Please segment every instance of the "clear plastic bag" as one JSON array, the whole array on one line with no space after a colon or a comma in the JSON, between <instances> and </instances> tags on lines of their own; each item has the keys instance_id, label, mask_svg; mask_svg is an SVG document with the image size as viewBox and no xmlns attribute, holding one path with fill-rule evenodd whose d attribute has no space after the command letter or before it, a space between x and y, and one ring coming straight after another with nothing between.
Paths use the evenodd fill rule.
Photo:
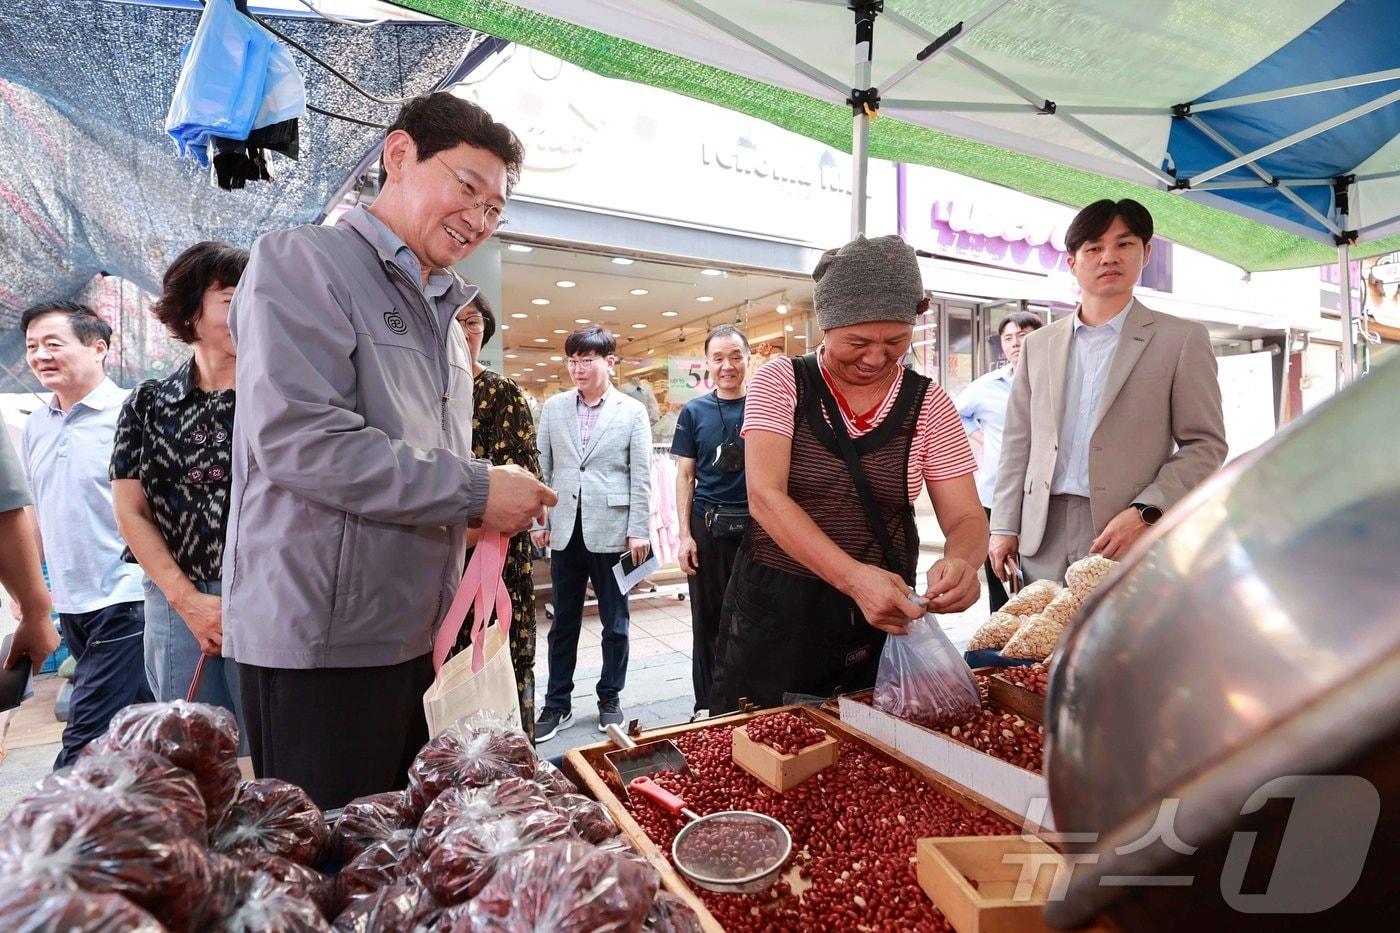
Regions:
<instances>
[{"instance_id":1,"label":"clear plastic bag","mask_svg":"<svg viewBox=\"0 0 1400 933\"><path fill-rule=\"evenodd\" d=\"M396 884L382 888L370 895L353 900L334 921L333 928L337 933L420 933L440 929L438 922L443 910L425 889L415 885Z\"/></svg>"},{"instance_id":2,"label":"clear plastic bag","mask_svg":"<svg viewBox=\"0 0 1400 933\"><path fill-rule=\"evenodd\" d=\"M337 873L336 882L339 906L341 911L354 899L371 894L388 885L404 882L410 878L419 861L411 850L413 831L405 829L394 833L388 839L367 848Z\"/></svg>"},{"instance_id":3,"label":"clear plastic bag","mask_svg":"<svg viewBox=\"0 0 1400 933\"><path fill-rule=\"evenodd\" d=\"M427 807L440 793L452 786L483 786L505 777L533 778L536 771L537 759L530 741L521 731L498 719L477 716L465 719L427 743L419 753L409 770L406 800L415 819L422 816Z\"/></svg>"},{"instance_id":4,"label":"clear plastic bag","mask_svg":"<svg viewBox=\"0 0 1400 933\"><path fill-rule=\"evenodd\" d=\"M421 859L427 859L437 847L437 841L448 828L461 821L486 822L505 816L518 815L550 809L550 803L541 787L532 781L511 776L482 787L452 787L441 794L430 804L420 820L414 836L414 851Z\"/></svg>"},{"instance_id":5,"label":"clear plastic bag","mask_svg":"<svg viewBox=\"0 0 1400 933\"><path fill-rule=\"evenodd\" d=\"M215 851L227 854L246 849L260 849L304 865L315 866L323 859L329 840L329 831L322 812L301 788L284 781L269 778L241 781L233 799L210 834L210 846Z\"/></svg>"},{"instance_id":6,"label":"clear plastic bag","mask_svg":"<svg viewBox=\"0 0 1400 933\"><path fill-rule=\"evenodd\" d=\"M334 917L339 906L337 890L334 879L312 868L262 850L255 849L239 852L231 857L223 857L247 869L265 874L291 891L312 901L328 920Z\"/></svg>"},{"instance_id":7,"label":"clear plastic bag","mask_svg":"<svg viewBox=\"0 0 1400 933\"><path fill-rule=\"evenodd\" d=\"M27 794L16 810L47 800L60 807L79 789L99 790L107 794L120 796L138 804L156 808L183 834L199 839L205 837L207 816L203 799L191 773L175 766L162 756L145 752L109 752L82 756L72 765L47 775Z\"/></svg>"},{"instance_id":8,"label":"clear plastic bag","mask_svg":"<svg viewBox=\"0 0 1400 933\"><path fill-rule=\"evenodd\" d=\"M536 764L536 768L533 780L543 788L548 796L553 797L565 794L575 794L579 792L577 785L548 760L539 759Z\"/></svg>"},{"instance_id":9,"label":"clear plastic bag","mask_svg":"<svg viewBox=\"0 0 1400 933\"><path fill-rule=\"evenodd\" d=\"M308 897L292 890L284 883L268 874L240 867L220 873L219 884L222 888L221 899L229 908L224 915L203 928L214 933L329 933L330 926L319 907Z\"/></svg>"},{"instance_id":10,"label":"clear plastic bag","mask_svg":"<svg viewBox=\"0 0 1400 933\"><path fill-rule=\"evenodd\" d=\"M657 893L643 927L643 933L704 933L698 916L692 908L678 896L663 890Z\"/></svg>"},{"instance_id":11,"label":"clear plastic bag","mask_svg":"<svg viewBox=\"0 0 1400 933\"><path fill-rule=\"evenodd\" d=\"M436 847L419 869L418 879L442 905L450 906L475 896L502 865L518 852L549 841L573 835L568 819L552 810L542 810L518 816L509 816L486 822L460 820L452 825L440 836Z\"/></svg>"},{"instance_id":12,"label":"clear plastic bag","mask_svg":"<svg viewBox=\"0 0 1400 933\"><path fill-rule=\"evenodd\" d=\"M928 612L923 618L910 623L908 635L887 637L880 661L874 693L875 708L915 723L933 728L966 720L980 710L980 698L976 682L966 661L943 632L935 616Z\"/></svg>"},{"instance_id":13,"label":"clear plastic bag","mask_svg":"<svg viewBox=\"0 0 1400 933\"><path fill-rule=\"evenodd\" d=\"M601 843L619 834L620 830L605 807L596 801L579 794L570 794L551 799L550 804L554 810L567 818L574 833L587 842L595 844Z\"/></svg>"},{"instance_id":14,"label":"clear plastic bag","mask_svg":"<svg viewBox=\"0 0 1400 933\"><path fill-rule=\"evenodd\" d=\"M332 830L331 845L331 856L338 864L345 865L370 846L383 841L397 831L410 828L405 811L402 791L376 793L358 798L345 805Z\"/></svg>"},{"instance_id":15,"label":"clear plastic bag","mask_svg":"<svg viewBox=\"0 0 1400 933\"><path fill-rule=\"evenodd\" d=\"M466 908L466 916L453 925L452 931L492 931L496 933L535 933L546 929L552 933L611 933L640 930L653 905L659 884L659 874L646 863L617 857L577 840L562 840L531 848L512 857Z\"/></svg>"},{"instance_id":16,"label":"clear plastic bag","mask_svg":"<svg viewBox=\"0 0 1400 933\"><path fill-rule=\"evenodd\" d=\"M77 890L58 890L13 885L0 893L0 929L22 933L69 933L80 930L86 933L164 933L164 927L145 911L116 894L100 894Z\"/></svg>"},{"instance_id":17,"label":"clear plastic bag","mask_svg":"<svg viewBox=\"0 0 1400 933\"><path fill-rule=\"evenodd\" d=\"M207 824L213 827L235 794L242 775L236 762L240 736L233 714L223 707L177 700L171 702L138 704L126 707L115 715L103 737L89 745L84 754L126 750L150 752L164 757L172 764L193 774L205 803Z\"/></svg>"}]
</instances>

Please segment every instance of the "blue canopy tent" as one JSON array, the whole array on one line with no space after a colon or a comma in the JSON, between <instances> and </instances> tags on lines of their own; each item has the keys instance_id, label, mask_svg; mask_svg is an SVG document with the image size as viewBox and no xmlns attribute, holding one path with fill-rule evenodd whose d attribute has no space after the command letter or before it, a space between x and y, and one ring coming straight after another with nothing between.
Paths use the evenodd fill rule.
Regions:
<instances>
[{"instance_id":1,"label":"blue canopy tent","mask_svg":"<svg viewBox=\"0 0 1400 933\"><path fill-rule=\"evenodd\" d=\"M607 76L649 83L738 110L854 152L857 170L851 229L864 226L864 167L867 156L934 165L1078 207L1102 197L1136 197L1151 208L1163 235L1254 271L1320 265L1400 250L1400 48L1395 39L1394 0L1160 0L1133 4L1107 0L623 0L396 0L397 4L523 43ZM1346 377L1351 379L1355 357L1350 288L1342 288Z\"/></svg>"}]
</instances>

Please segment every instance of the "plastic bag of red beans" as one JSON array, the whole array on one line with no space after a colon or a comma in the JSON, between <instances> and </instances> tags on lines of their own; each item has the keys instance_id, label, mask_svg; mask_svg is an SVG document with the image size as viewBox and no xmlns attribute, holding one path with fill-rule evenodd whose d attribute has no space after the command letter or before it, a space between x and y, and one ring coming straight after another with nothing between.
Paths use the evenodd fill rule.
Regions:
<instances>
[{"instance_id":1,"label":"plastic bag of red beans","mask_svg":"<svg viewBox=\"0 0 1400 933\"><path fill-rule=\"evenodd\" d=\"M644 933L702 933L703 928L695 911L684 901L675 895L663 890L658 892L648 913L643 929Z\"/></svg>"},{"instance_id":2,"label":"plastic bag of red beans","mask_svg":"<svg viewBox=\"0 0 1400 933\"><path fill-rule=\"evenodd\" d=\"M405 882L411 877L419 862L411 850L413 830L397 831L384 841L368 847L335 875L340 911L355 898L370 894L385 886Z\"/></svg>"},{"instance_id":3,"label":"plastic bag of red beans","mask_svg":"<svg viewBox=\"0 0 1400 933\"><path fill-rule=\"evenodd\" d=\"M452 787L440 794L428 807L418 824L414 837L414 853L423 859L427 859L437 847L438 840L445 830L460 821L487 822L504 816L519 815L549 809L549 801L542 789L535 782L510 776L482 787Z\"/></svg>"},{"instance_id":4,"label":"plastic bag of red beans","mask_svg":"<svg viewBox=\"0 0 1400 933\"><path fill-rule=\"evenodd\" d=\"M162 756L146 752L120 751L85 755L71 765L45 776L23 799L11 813L11 820L19 821L40 810L55 807L63 808L76 794L86 790L97 790L107 797L116 796L139 805L159 810L163 818L184 835L202 840L206 832L206 814L204 801L192 774L175 766Z\"/></svg>"},{"instance_id":5,"label":"plastic bag of red beans","mask_svg":"<svg viewBox=\"0 0 1400 933\"><path fill-rule=\"evenodd\" d=\"M568 819L572 831L586 842L597 844L618 835L620 831L605 807L596 801L578 794L570 794L551 799L550 804L553 809Z\"/></svg>"},{"instance_id":6,"label":"plastic bag of red beans","mask_svg":"<svg viewBox=\"0 0 1400 933\"><path fill-rule=\"evenodd\" d=\"M933 727L960 722L977 713L981 704L977 684L967 663L943 632L935 616L930 613L910 623L908 635L887 637L880 659L873 698L875 708L923 726Z\"/></svg>"},{"instance_id":7,"label":"plastic bag of red beans","mask_svg":"<svg viewBox=\"0 0 1400 933\"><path fill-rule=\"evenodd\" d=\"M447 788L455 786L483 786L505 777L532 778L536 772L537 760L532 745L524 733L506 723L494 719L471 718L462 721L427 743L419 753L409 770L406 803L415 820L423 814L429 804Z\"/></svg>"},{"instance_id":8,"label":"plastic bag of red beans","mask_svg":"<svg viewBox=\"0 0 1400 933\"><path fill-rule=\"evenodd\" d=\"M425 889L418 885L396 884L382 888L370 895L353 900L334 921L333 928L338 933L424 933L440 929L438 922L443 913L442 909Z\"/></svg>"},{"instance_id":9,"label":"plastic bag of red beans","mask_svg":"<svg viewBox=\"0 0 1400 933\"><path fill-rule=\"evenodd\" d=\"M530 848L510 858L462 913L451 929L456 933L533 933L547 929L551 933L616 933L639 930L653 905L658 888L659 874L647 864L617 857L577 840L561 840Z\"/></svg>"},{"instance_id":10,"label":"plastic bag of red beans","mask_svg":"<svg viewBox=\"0 0 1400 933\"><path fill-rule=\"evenodd\" d=\"M119 895L78 890L57 890L16 885L0 891L0 929L25 933L70 933L77 930L86 933L164 933L165 928L148 913Z\"/></svg>"},{"instance_id":11,"label":"plastic bag of red beans","mask_svg":"<svg viewBox=\"0 0 1400 933\"><path fill-rule=\"evenodd\" d=\"M201 929L214 933L320 933L331 929L322 911L310 897L265 872L256 870L225 860L216 883L219 890L215 899L223 908L222 915L201 925Z\"/></svg>"},{"instance_id":12,"label":"plastic bag of red beans","mask_svg":"<svg viewBox=\"0 0 1400 933\"><path fill-rule=\"evenodd\" d=\"M363 796L346 804L331 831L330 855L335 862L342 865L350 861L371 845L384 841L395 832L413 827L403 811L403 792L393 791Z\"/></svg>"},{"instance_id":13,"label":"plastic bag of red beans","mask_svg":"<svg viewBox=\"0 0 1400 933\"><path fill-rule=\"evenodd\" d=\"M317 865L324 857L330 834L322 812L299 786L276 779L266 778L241 781L231 802L210 833L210 845L215 852L228 853L251 849L259 849L304 865Z\"/></svg>"},{"instance_id":14,"label":"plastic bag of red beans","mask_svg":"<svg viewBox=\"0 0 1400 933\"><path fill-rule=\"evenodd\" d=\"M334 879L312 868L261 850L255 849L240 851L234 856L225 858L248 870L266 874L288 889L311 900L327 919L334 917L339 906L337 889Z\"/></svg>"},{"instance_id":15,"label":"plastic bag of red beans","mask_svg":"<svg viewBox=\"0 0 1400 933\"><path fill-rule=\"evenodd\" d=\"M239 742L238 728L232 713L223 707L177 700L171 702L138 704L126 707L115 715L103 737L89 745L85 754L127 750L161 755L177 767L186 769L193 775L205 802L207 823L212 827L234 796L241 778L236 759Z\"/></svg>"},{"instance_id":16,"label":"plastic bag of red beans","mask_svg":"<svg viewBox=\"0 0 1400 933\"><path fill-rule=\"evenodd\" d=\"M542 810L516 816L507 816L487 821L464 819L452 824L438 839L436 847L418 871L418 880L444 905L453 905L476 895L504 862L520 851L553 840L572 835L568 819L551 810Z\"/></svg>"}]
</instances>

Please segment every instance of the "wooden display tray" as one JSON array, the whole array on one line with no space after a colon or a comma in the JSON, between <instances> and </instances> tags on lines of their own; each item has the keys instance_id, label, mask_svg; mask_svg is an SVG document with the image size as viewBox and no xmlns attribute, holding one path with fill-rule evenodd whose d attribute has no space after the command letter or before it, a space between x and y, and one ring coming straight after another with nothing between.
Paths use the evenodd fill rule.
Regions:
<instances>
[{"instance_id":1,"label":"wooden display tray","mask_svg":"<svg viewBox=\"0 0 1400 933\"><path fill-rule=\"evenodd\" d=\"M597 771L604 766L604 753L615 749L610 741L570 749L564 756L564 771L584 792L604 805L622 832L637 850L660 874L663 888L680 897L695 910L705 933L723 933L723 928L670 863L668 856L648 836L623 805L617 792ZM861 746L906 768L934 790L970 808L986 808L1014 825L1022 825L1022 818L994 801L958 784L897 751L886 747L834 717L802 706L789 706L741 713L637 733L632 736L639 741L666 739L697 730L726 725L738 725L758 715L787 711L806 717L816 726L835 736ZM1040 827L1030 826L1028 830L1038 833Z\"/></svg>"},{"instance_id":2,"label":"wooden display tray","mask_svg":"<svg viewBox=\"0 0 1400 933\"><path fill-rule=\"evenodd\" d=\"M748 735L746 728L741 726L734 730L732 744L732 760L746 772L777 793L784 793L838 761L838 741L829 735L821 741L790 754L781 754L772 748L753 741Z\"/></svg>"},{"instance_id":3,"label":"wooden display tray","mask_svg":"<svg viewBox=\"0 0 1400 933\"><path fill-rule=\"evenodd\" d=\"M1037 933L1049 930L1042 917L1058 867L1064 866L1056 851L1041 840L1023 836L952 837L924 838L917 842L917 871L918 883L958 933ZM1023 869L1033 882L1028 890L1018 890Z\"/></svg>"},{"instance_id":4,"label":"wooden display tray","mask_svg":"<svg viewBox=\"0 0 1400 933\"><path fill-rule=\"evenodd\" d=\"M996 704L1006 710L1038 723L1044 723L1045 715L1045 696L1026 689L1009 681L1002 679L999 673L994 673L989 680L989 698Z\"/></svg>"},{"instance_id":5,"label":"wooden display tray","mask_svg":"<svg viewBox=\"0 0 1400 933\"><path fill-rule=\"evenodd\" d=\"M950 782L995 802L999 813L1013 813L1009 818L1014 824L1054 829L1048 803L1048 786L1045 776L1012 764L935 730L902 719L874 708L869 701L871 691L838 697L839 716L842 722L859 733L880 751L897 752Z\"/></svg>"}]
</instances>

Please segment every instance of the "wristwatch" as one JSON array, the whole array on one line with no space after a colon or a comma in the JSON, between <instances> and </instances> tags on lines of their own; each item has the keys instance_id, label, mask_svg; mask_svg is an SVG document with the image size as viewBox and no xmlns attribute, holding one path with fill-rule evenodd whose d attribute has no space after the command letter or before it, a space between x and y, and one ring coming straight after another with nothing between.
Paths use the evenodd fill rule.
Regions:
<instances>
[{"instance_id":1,"label":"wristwatch","mask_svg":"<svg viewBox=\"0 0 1400 933\"><path fill-rule=\"evenodd\" d=\"M1149 526L1154 524L1161 518L1163 513L1161 509L1155 506L1141 503L1133 503L1133 507L1137 509L1143 522Z\"/></svg>"}]
</instances>

